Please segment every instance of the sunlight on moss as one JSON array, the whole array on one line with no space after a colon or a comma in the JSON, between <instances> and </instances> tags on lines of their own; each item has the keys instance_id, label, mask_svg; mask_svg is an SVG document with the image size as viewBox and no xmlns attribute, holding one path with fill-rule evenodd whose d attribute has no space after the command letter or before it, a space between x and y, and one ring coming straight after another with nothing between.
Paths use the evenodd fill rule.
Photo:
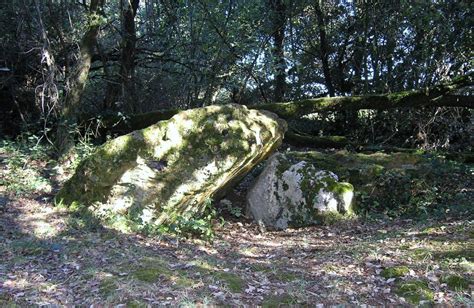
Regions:
<instances>
[{"instance_id":1,"label":"sunlight on moss","mask_svg":"<svg viewBox=\"0 0 474 308\"><path fill-rule=\"evenodd\" d=\"M60 231L49 223L43 220L38 220L34 222L33 221L34 232L37 236L43 238L52 237L56 236L59 232Z\"/></svg>"},{"instance_id":2,"label":"sunlight on moss","mask_svg":"<svg viewBox=\"0 0 474 308\"><path fill-rule=\"evenodd\" d=\"M428 286L428 282L423 280L410 280L408 281L403 281L399 282L396 286L395 293L400 296L406 299L410 304L418 305L421 301L425 301L432 302L434 299L434 293Z\"/></svg>"},{"instance_id":3,"label":"sunlight on moss","mask_svg":"<svg viewBox=\"0 0 474 308\"><path fill-rule=\"evenodd\" d=\"M179 288L186 288L193 287L196 283L193 278L188 277L186 270L173 269L173 270L168 267L169 263L165 260L158 257L158 258L149 257L142 260L143 267L136 270L132 272L132 276L136 279L143 282L149 283L153 283L163 280L169 281L173 285Z\"/></svg>"},{"instance_id":4,"label":"sunlight on moss","mask_svg":"<svg viewBox=\"0 0 474 308\"><path fill-rule=\"evenodd\" d=\"M381 272L381 276L385 278L386 279L393 278L397 278L402 277L408 274L410 270L409 269L407 266L397 266L393 267L386 268Z\"/></svg>"},{"instance_id":5,"label":"sunlight on moss","mask_svg":"<svg viewBox=\"0 0 474 308\"><path fill-rule=\"evenodd\" d=\"M133 273L133 276L137 279L144 282L150 283L157 282L160 277L160 275L168 275L169 271L160 267L156 267L158 268L145 268L137 270Z\"/></svg>"},{"instance_id":6,"label":"sunlight on moss","mask_svg":"<svg viewBox=\"0 0 474 308\"><path fill-rule=\"evenodd\" d=\"M217 270L217 266L216 266L215 262L211 262L210 260L202 259L198 260L196 260L191 263L195 266L196 266L198 271L205 272Z\"/></svg>"},{"instance_id":7,"label":"sunlight on moss","mask_svg":"<svg viewBox=\"0 0 474 308\"><path fill-rule=\"evenodd\" d=\"M254 247L247 247L241 248L239 252L244 256L251 257L257 256L259 251L258 247L252 246Z\"/></svg>"}]
</instances>

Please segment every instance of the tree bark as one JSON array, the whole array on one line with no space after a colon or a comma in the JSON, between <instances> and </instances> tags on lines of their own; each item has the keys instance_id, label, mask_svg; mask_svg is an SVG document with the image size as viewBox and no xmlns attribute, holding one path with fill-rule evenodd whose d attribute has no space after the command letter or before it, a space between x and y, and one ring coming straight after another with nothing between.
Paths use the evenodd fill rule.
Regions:
<instances>
[{"instance_id":1,"label":"tree bark","mask_svg":"<svg viewBox=\"0 0 474 308\"><path fill-rule=\"evenodd\" d=\"M349 143L346 137L342 136L321 136L323 137L318 136L304 135L293 132L290 130L285 134L284 141L289 144L297 146L302 146L320 148L342 148L348 145Z\"/></svg>"},{"instance_id":2,"label":"tree bark","mask_svg":"<svg viewBox=\"0 0 474 308\"><path fill-rule=\"evenodd\" d=\"M320 40L320 53L325 81L326 86L330 97L335 97L335 92L332 80L329 63L329 45L327 41L326 31L326 27L323 14L319 0L316 0L314 5L318 24Z\"/></svg>"},{"instance_id":3,"label":"tree bark","mask_svg":"<svg viewBox=\"0 0 474 308\"><path fill-rule=\"evenodd\" d=\"M136 112L137 108L136 104L137 100L135 88L135 82L134 78L135 74L135 64L136 44L137 38L136 36L135 19L139 4L139 0L129 0L127 1L121 0L125 2L125 7L123 11L123 43L124 45L122 49L121 63L120 76L122 79L125 106L132 112Z\"/></svg>"},{"instance_id":4,"label":"tree bark","mask_svg":"<svg viewBox=\"0 0 474 308\"><path fill-rule=\"evenodd\" d=\"M269 5L271 10L272 28L273 34L272 32L274 46L273 47L273 59L275 79L274 84L274 101L280 102L283 101L286 89L286 74L285 70L286 66L284 55L284 43L286 19L286 7L282 0L269 0Z\"/></svg>"},{"instance_id":5,"label":"tree bark","mask_svg":"<svg viewBox=\"0 0 474 308\"><path fill-rule=\"evenodd\" d=\"M135 82L135 68L136 46L137 37L136 34L135 18L139 5L139 0L121 0L121 5L122 29L121 33L122 39L121 45L120 66L117 81L110 81L108 84L105 101L106 108L113 108L116 102L120 101L123 105L122 109L132 113L137 112L137 101Z\"/></svg>"},{"instance_id":6,"label":"tree bark","mask_svg":"<svg viewBox=\"0 0 474 308\"><path fill-rule=\"evenodd\" d=\"M88 77L95 44L96 46L98 32L101 25L101 19L100 12L104 4L105 0L91 0L88 14L87 29L81 40L80 45L79 56L72 75L69 79L69 88L61 114L60 121L57 132L56 144L61 155L67 154L74 146L74 136L70 131L73 125L77 124L78 114L82 96Z\"/></svg>"}]
</instances>

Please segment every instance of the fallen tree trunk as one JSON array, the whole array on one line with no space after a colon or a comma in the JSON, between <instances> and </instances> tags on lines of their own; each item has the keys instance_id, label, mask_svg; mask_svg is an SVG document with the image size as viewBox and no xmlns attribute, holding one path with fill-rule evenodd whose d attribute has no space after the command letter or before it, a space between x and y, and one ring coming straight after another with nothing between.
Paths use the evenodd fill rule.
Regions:
<instances>
[{"instance_id":1,"label":"fallen tree trunk","mask_svg":"<svg viewBox=\"0 0 474 308\"><path fill-rule=\"evenodd\" d=\"M305 135L290 131L285 134L284 141L285 142L291 145L318 148L343 148L349 144L347 138L343 136L317 136Z\"/></svg>"},{"instance_id":2,"label":"fallen tree trunk","mask_svg":"<svg viewBox=\"0 0 474 308\"><path fill-rule=\"evenodd\" d=\"M328 97L281 103L266 104L249 107L251 108L268 110L275 113L285 119L296 118L311 113L344 110L350 110L371 109L382 110L398 108L427 106L438 107L463 107L474 108L474 100L472 96L452 95L452 92L462 88L474 85L474 74L471 74L455 78L451 83L439 85L430 89L415 91L407 91L381 95L350 96L346 97Z\"/></svg>"},{"instance_id":3,"label":"fallen tree trunk","mask_svg":"<svg viewBox=\"0 0 474 308\"><path fill-rule=\"evenodd\" d=\"M383 110L396 108L429 106L436 107L463 107L474 108L474 99L469 96L462 96L448 95L439 97L432 99L430 96L420 92L400 92L395 94L342 97L332 97L311 99L293 102L266 104L254 106L249 106L249 108L267 110L272 112L284 119L294 119L311 113L337 111L340 110L353 110L370 109Z\"/></svg>"},{"instance_id":4,"label":"fallen tree trunk","mask_svg":"<svg viewBox=\"0 0 474 308\"><path fill-rule=\"evenodd\" d=\"M289 102L277 103L272 103L248 106L249 109L266 110L273 112L283 119L295 119L304 115L312 113L345 110L375 109L380 110L399 108L428 106L437 107L461 107L474 108L474 100L472 96L454 95L452 93L457 90L466 87L474 85L474 73L454 79L451 83L437 86L426 90L398 92L390 94L342 97L328 97ZM108 131L116 133L122 133L145 128L159 121L166 120L179 112L179 108L170 110L160 110L141 114L133 115L127 118L123 118L116 116L108 116L103 118L103 125Z\"/></svg>"}]
</instances>

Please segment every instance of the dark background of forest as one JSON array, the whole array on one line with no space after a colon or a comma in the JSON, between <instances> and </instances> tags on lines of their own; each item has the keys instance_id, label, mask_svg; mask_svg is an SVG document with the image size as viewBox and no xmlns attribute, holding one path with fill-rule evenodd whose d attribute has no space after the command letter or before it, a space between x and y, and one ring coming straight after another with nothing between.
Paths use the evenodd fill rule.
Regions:
<instances>
[{"instance_id":1,"label":"dark background of forest","mask_svg":"<svg viewBox=\"0 0 474 308\"><path fill-rule=\"evenodd\" d=\"M85 131L80 120L84 115L98 119L111 114L124 116L161 109L184 109L216 104L234 103L249 105L330 96L349 96L388 93L429 88L472 71L472 5L467 1L331 1L287 0L195 0L120 0L114 1L18 0L1 2L0 19L0 121L2 134L13 137L27 130L52 141L62 123L67 123L69 134ZM318 115L316 119L300 119L307 132L314 135L345 135L362 144L378 144L429 149L470 150L472 112L467 108L424 107L411 109L367 110Z\"/></svg>"}]
</instances>

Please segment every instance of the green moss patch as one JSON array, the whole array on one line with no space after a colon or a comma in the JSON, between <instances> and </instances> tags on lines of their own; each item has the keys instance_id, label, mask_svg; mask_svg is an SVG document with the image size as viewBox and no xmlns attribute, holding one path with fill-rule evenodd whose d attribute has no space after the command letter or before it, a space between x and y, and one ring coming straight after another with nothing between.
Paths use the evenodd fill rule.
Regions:
<instances>
[{"instance_id":1,"label":"green moss patch","mask_svg":"<svg viewBox=\"0 0 474 308\"><path fill-rule=\"evenodd\" d=\"M45 244L39 241L35 240L20 240L12 243L11 246L12 251L16 253L15 254L23 256L37 256L47 252L48 248Z\"/></svg>"},{"instance_id":2,"label":"green moss patch","mask_svg":"<svg viewBox=\"0 0 474 308\"><path fill-rule=\"evenodd\" d=\"M234 273L226 272L219 272L214 274L214 277L220 281L226 284L226 285L231 292L235 293L239 293L243 291L245 284L245 282L241 277Z\"/></svg>"},{"instance_id":3,"label":"green moss patch","mask_svg":"<svg viewBox=\"0 0 474 308\"><path fill-rule=\"evenodd\" d=\"M187 276L187 272L184 270L175 269L173 270L168 267L168 262L160 258L145 258L142 262L142 267L132 272L132 276L136 279L143 282L148 283L153 283L158 282L162 280L170 282L173 285L180 288L188 287L192 287L195 283L193 279Z\"/></svg>"},{"instance_id":4,"label":"green moss patch","mask_svg":"<svg viewBox=\"0 0 474 308\"><path fill-rule=\"evenodd\" d=\"M262 264L252 264L250 267L250 269L254 272L262 272L267 273L271 271L271 270L270 266Z\"/></svg>"},{"instance_id":5,"label":"green moss patch","mask_svg":"<svg viewBox=\"0 0 474 308\"><path fill-rule=\"evenodd\" d=\"M141 268L143 269L136 270L133 274L134 277L139 280L145 282L150 283L157 282L162 274L166 273L167 274L168 273L161 268Z\"/></svg>"},{"instance_id":6,"label":"green moss patch","mask_svg":"<svg viewBox=\"0 0 474 308\"><path fill-rule=\"evenodd\" d=\"M432 253L429 249L423 248L417 248L412 251L413 258L417 260L422 260L431 259L432 257Z\"/></svg>"},{"instance_id":7,"label":"green moss patch","mask_svg":"<svg viewBox=\"0 0 474 308\"><path fill-rule=\"evenodd\" d=\"M381 276L385 278L386 279L393 278L397 278L402 277L408 274L410 270L409 269L408 267L404 266L397 266L393 267L386 268L381 272Z\"/></svg>"},{"instance_id":8,"label":"green moss patch","mask_svg":"<svg viewBox=\"0 0 474 308\"><path fill-rule=\"evenodd\" d=\"M279 281L284 282L291 282L296 281L302 277L301 274L295 272L285 271L276 271L272 276Z\"/></svg>"},{"instance_id":9,"label":"green moss patch","mask_svg":"<svg viewBox=\"0 0 474 308\"><path fill-rule=\"evenodd\" d=\"M457 291L461 291L469 289L469 284L470 286L471 281L461 276L457 275L448 275L450 276L445 276L441 278L441 282L446 284L450 290Z\"/></svg>"},{"instance_id":10,"label":"green moss patch","mask_svg":"<svg viewBox=\"0 0 474 308\"><path fill-rule=\"evenodd\" d=\"M395 293L400 296L406 299L410 304L418 305L421 301L425 301L432 302L434 299L434 293L428 286L428 282L424 280L410 280L408 281L403 281L399 282L396 286Z\"/></svg>"}]
</instances>

